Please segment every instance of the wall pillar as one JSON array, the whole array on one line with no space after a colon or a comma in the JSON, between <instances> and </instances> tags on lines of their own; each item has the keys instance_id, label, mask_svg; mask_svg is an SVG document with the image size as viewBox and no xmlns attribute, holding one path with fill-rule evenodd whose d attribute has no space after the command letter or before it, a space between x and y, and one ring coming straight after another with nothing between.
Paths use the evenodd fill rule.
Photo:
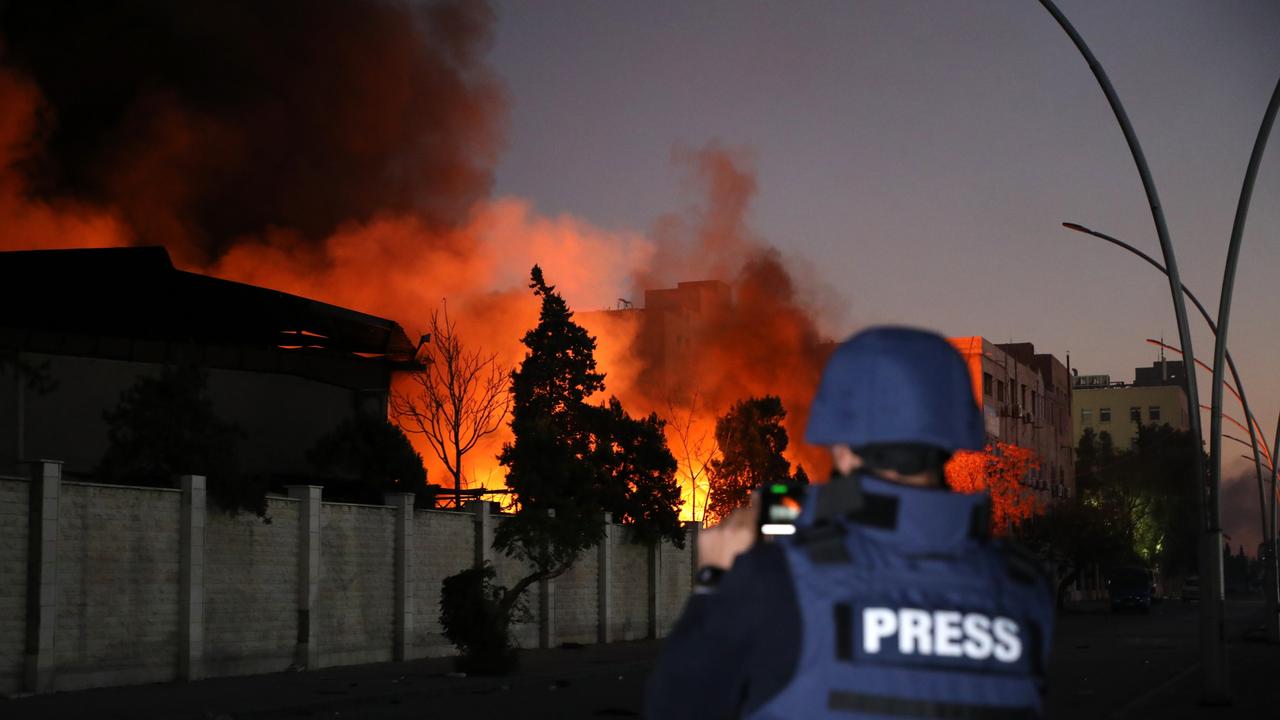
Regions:
<instances>
[{"instance_id":1,"label":"wall pillar","mask_svg":"<svg viewBox=\"0 0 1280 720\"><path fill-rule=\"evenodd\" d=\"M648 548L648 637L654 639L659 638L660 620L660 593L662 546L661 541L652 541Z\"/></svg>"},{"instance_id":2,"label":"wall pillar","mask_svg":"<svg viewBox=\"0 0 1280 720\"><path fill-rule=\"evenodd\" d=\"M545 578L539 581L539 648L550 648L556 646L555 609L555 586L554 579ZM555 510L550 508L547 512L548 517L555 518Z\"/></svg>"},{"instance_id":3,"label":"wall pillar","mask_svg":"<svg viewBox=\"0 0 1280 720\"><path fill-rule=\"evenodd\" d=\"M299 516L298 633L295 654L295 664L306 669L317 669L319 665L319 643L317 625L315 621L319 586L321 540L320 533L320 512L323 487L307 485L288 485L288 496L300 501Z\"/></svg>"},{"instance_id":4,"label":"wall pillar","mask_svg":"<svg viewBox=\"0 0 1280 720\"><path fill-rule=\"evenodd\" d=\"M690 592L695 587L699 568L698 545L698 540L701 527L700 523L691 521L683 524L686 529L686 542L689 548L690 564Z\"/></svg>"},{"instance_id":5,"label":"wall pillar","mask_svg":"<svg viewBox=\"0 0 1280 720\"><path fill-rule=\"evenodd\" d=\"M597 549L598 568L597 597L598 616L597 621L597 642L602 643L610 642L610 633L612 606L611 588L612 558L612 540L613 526L611 513L603 513L604 531Z\"/></svg>"},{"instance_id":6,"label":"wall pillar","mask_svg":"<svg viewBox=\"0 0 1280 720\"><path fill-rule=\"evenodd\" d=\"M204 612L205 545L207 512L206 477L198 475L183 475L178 478L182 491L180 537L180 587L178 679L188 681L200 679L204 676Z\"/></svg>"},{"instance_id":7,"label":"wall pillar","mask_svg":"<svg viewBox=\"0 0 1280 720\"><path fill-rule=\"evenodd\" d=\"M483 501L472 501L465 504L465 509L474 514L474 529L475 548L474 565L478 567L493 561L493 552L490 540L492 533L492 516L490 512L490 503Z\"/></svg>"},{"instance_id":8,"label":"wall pillar","mask_svg":"<svg viewBox=\"0 0 1280 720\"><path fill-rule=\"evenodd\" d=\"M395 629L393 651L393 660L402 661L409 659L413 634L415 605L413 591L414 586L412 574L412 549L414 545L414 507L415 495L411 493L389 493L384 496L384 503L396 508L395 547Z\"/></svg>"},{"instance_id":9,"label":"wall pillar","mask_svg":"<svg viewBox=\"0 0 1280 720\"><path fill-rule=\"evenodd\" d=\"M25 671L25 689L29 692L47 692L52 690L56 668L54 650L56 614L57 564L57 551L62 465L61 461L39 460L30 463L28 560Z\"/></svg>"}]
</instances>

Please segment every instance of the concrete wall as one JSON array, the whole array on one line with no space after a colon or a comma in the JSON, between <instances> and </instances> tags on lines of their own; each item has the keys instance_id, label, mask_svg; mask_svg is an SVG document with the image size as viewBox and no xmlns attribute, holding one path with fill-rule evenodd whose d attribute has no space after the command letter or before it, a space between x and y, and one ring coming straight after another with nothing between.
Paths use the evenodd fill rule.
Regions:
<instances>
[{"instance_id":1,"label":"concrete wall","mask_svg":"<svg viewBox=\"0 0 1280 720\"><path fill-rule=\"evenodd\" d=\"M470 513L424 510L415 512L414 589L415 610L414 634L410 640L417 651L417 656L436 656L453 654L453 648L443 636L439 621L439 605L442 583L445 578L469 567L474 563L474 519Z\"/></svg>"},{"instance_id":2,"label":"concrete wall","mask_svg":"<svg viewBox=\"0 0 1280 720\"><path fill-rule=\"evenodd\" d=\"M609 542L611 542L613 567L609 578L613 605L609 633L609 639L621 641L640 639L649 636L649 551L647 547L630 542L629 534L625 527L610 528Z\"/></svg>"},{"instance_id":3,"label":"concrete wall","mask_svg":"<svg viewBox=\"0 0 1280 720\"><path fill-rule=\"evenodd\" d=\"M205 505L204 479L184 480L182 490L97 485L62 480L60 463L38 463L27 477L0 477L0 695L252 673L452 654L438 623L441 580L478 562L492 561L500 583L510 586L529 573L527 566L491 550L493 531L505 519L477 504L466 512L411 510L408 505L368 506L320 502L319 488L268 501L268 521L252 516L230 517ZM626 527L608 524L605 545L586 552L571 571L526 591L527 619L512 628L517 644L526 648L663 636L676 618L690 589L692 552L665 545L657 549L630 543Z\"/></svg>"},{"instance_id":4,"label":"concrete wall","mask_svg":"<svg viewBox=\"0 0 1280 720\"><path fill-rule=\"evenodd\" d=\"M391 661L394 625L394 516L389 508L323 503L321 511L321 537L318 630L324 641L321 650L321 665L336 665Z\"/></svg>"},{"instance_id":5,"label":"concrete wall","mask_svg":"<svg viewBox=\"0 0 1280 720\"><path fill-rule=\"evenodd\" d=\"M527 612L523 622L512 623L511 631L514 640L518 647L534 648L539 647L539 628L538 621L541 616L541 598L536 584L524 593L523 600ZM496 583L509 588L531 572L530 567L524 563L501 554L494 553L492 561L496 571ZM503 521L497 518L495 526Z\"/></svg>"},{"instance_id":6,"label":"concrete wall","mask_svg":"<svg viewBox=\"0 0 1280 720\"><path fill-rule=\"evenodd\" d=\"M12 694L22 689L24 675L24 660L26 636L28 537L28 505L29 483L24 479L1 477L0 482L0 694Z\"/></svg>"},{"instance_id":7,"label":"concrete wall","mask_svg":"<svg viewBox=\"0 0 1280 720\"><path fill-rule=\"evenodd\" d=\"M663 636L669 633L682 611L693 580L687 541L685 550L670 544L664 544L659 547L660 559L660 576L658 588L658 624L657 635Z\"/></svg>"},{"instance_id":8,"label":"concrete wall","mask_svg":"<svg viewBox=\"0 0 1280 720\"><path fill-rule=\"evenodd\" d=\"M598 600L598 553L588 551L569 571L553 581L554 622L558 642L593 643L597 641Z\"/></svg>"},{"instance_id":9,"label":"concrete wall","mask_svg":"<svg viewBox=\"0 0 1280 720\"><path fill-rule=\"evenodd\" d=\"M57 668L56 689L63 690L90 687L120 678L129 684L173 680L178 650L179 598L179 542L180 492L176 490L95 485L67 482L62 485L57 542L57 605L54 652Z\"/></svg>"},{"instance_id":10,"label":"concrete wall","mask_svg":"<svg viewBox=\"0 0 1280 720\"><path fill-rule=\"evenodd\" d=\"M286 670L293 662L297 639L298 545L299 502L289 499L271 498L266 510L270 523L252 515L229 516L217 511L209 513L206 533L204 615L206 675L214 676Z\"/></svg>"}]
</instances>

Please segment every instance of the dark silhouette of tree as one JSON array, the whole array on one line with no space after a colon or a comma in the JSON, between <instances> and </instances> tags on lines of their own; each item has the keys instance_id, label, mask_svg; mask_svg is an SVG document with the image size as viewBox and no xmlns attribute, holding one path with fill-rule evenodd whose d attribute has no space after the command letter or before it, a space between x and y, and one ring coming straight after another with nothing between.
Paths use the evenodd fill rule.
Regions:
<instances>
[{"instance_id":1,"label":"dark silhouette of tree","mask_svg":"<svg viewBox=\"0 0 1280 720\"><path fill-rule=\"evenodd\" d=\"M1196 525L1196 483L1194 477L1194 454L1197 450L1189 432L1176 430L1166 424L1140 426L1132 448L1118 450L1114 448L1109 433L1094 434L1089 429L1083 433L1077 452L1078 493L1085 503L1095 508L1126 542L1135 554L1147 563L1159 562L1166 570L1189 570L1196 565L1195 529Z\"/></svg>"},{"instance_id":2,"label":"dark silhouette of tree","mask_svg":"<svg viewBox=\"0 0 1280 720\"><path fill-rule=\"evenodd\" d=\"M432 507L437 489L426 484L426 473L421 458L400 428L384 418L358 413L346 419L316 442L307 454L307 460L323 476L320 480L329 499L370 504L382 504L384 493L413 492L416 506Z\"/></svg>"},{"instance_id":3,"label":"dark silhouette of tree","mask_svg":"<svg viewBox=\"0 0 1280 720\"><path fill-rule=\"evenodd\" d=\"M710 486L707 511L714 518L723 518L735 509L747 504L752 490L766 483L792 480L790 465L783 455L788 446L788 435L782 423L787 415L779 396L764 396L740 401L732 406L727 413L717 419L715 434L721 457L711 460L709 474Z\"/></svg>"},{"instance_id":4,"label":"dark silhouette of tree","mask_svg":"<svg viewBox=\"0 0 1280 720\"><path fill-rule=\"evenodd\" d=\"M505 419L510 407L509 371L498 363L496 354L485 354L479 349L469 349L459 335L445 305L442 310L432 312L429 325L430 339L426 346L425 368L409 375L415 387L413 391L393 394L391 403L393 415L402 429L425 437L434 455L440 459L453 480L455 507L460 507L464 458L482 438L498 429Z\"/></svg>"},{"instance_id":5,"label":"dark silhouette of tree","mask_svg":"<svg viewBox=\"0 0 1280 720\"><path fill-rule=\"evenodd\" d=\"M611 397L606 406L591 407L592 450L588 459L598 472L597 491L601 507L612 514L615 521L633 526L637 541L652 542L666 539L681 547L684 543L684 532L679 522L680 492L675 477L677 462L668 448L664 432L664 422L654 413L638 420L628 415L616 397Z\"/></svg>"},{"instance_id":6,"label":"dark silhouette of tree","mask_svg":"<svg viewBox=\"0 0 1280 720\"><path fill-rule=\"evenodd\" d=\"M532 267L530 287L542 301L538 324L524 335L522 342L529 349L524 360L512 374L511 442L504 446L498 461L508 469L506 484L517 497L518 511L496 528L494 548L529 564L533 571L506 590L499 607L506 618L525 589L539 580L559 576L586 550L603 536L602 509L595 491L598 471L588 458L592 450L591 413L585 399L604 388L604 375L596 370L595 339L573 320L573 314L561 296L544 279L540 266Z\"/></svg>"},{"instance_id":7,"label":"dark silhouette of tree","mask_svg":"<svg viewBox=\"0 0 1280 720\"><path fill-rule=\"evenodd\" d=\"M706 513L706 498L709 494L710 488L706 481L710 463L718 454L714 436L714 424L709 414L705 417L701 414L707 412L705 406L700 406L700 393L694 390L687 402L678 400L673 396L668 398L667 409L668 426L675 435L674 451L677 455L678 465L683 467L682 477L689 483L690 519L701 524ZM699 512L699 486L706 486L701 516Z\"/></svg>"},{"instance_id":8,"label":"dark silhouette of tree","mask_svg":"<svg viewBox=\"0 0 1280 720\"><path fill-rule=\"evenodd\" d=\"M1079 496L1056 501L1042 513L1031 516L1016 526L1015 535L1023 545L1056 567L1058 576L1056 595L1058 608L1063 606L1068 588L1085 571L1093 567L1105 567L1127 561L1132 557L1129 538L1097 508L1081 502Z\"/></svg>"},{"instance_id":9,"label":"dark silhouette of tree","mask_svg":"<svg viewBox=\"0 0 1280 720\"><path fill-rule=\"evenodd\" d=\"M170 487L179 474L205 475L208 495L216 506L229 513L252 511L261 517L265 512L266 481L240 474L236 457L236 446L243 433L235 424L219 419L214 412L206 372L190 363L165 367L158 376L144 376L123 392L118 405L102 414L108 425L108 447L94 473L106 483Z\"/></svg>"},{"instance_id":10,"label":"dark silhouette of tree","mask_svg":"<svg viewBox=\"0 0 1280 720\"><path fill-rule=\"evenodd\" d=\"M42 395L47 394L57 388L58 384L51 374L50 364L47 360L41 363L33 363L22 357L19 352L8 350L0 350L0 378L12 371L17 378L21 380L27 390Z\"/></svg>"},{"instance_id":11,"label":"dark silhouette of tree","mask_svg":"<svg viewBox=\"0 0 1280 720\"><path fill-rule=\"evenodd\" d=\"M615 398L603 407L588 405L587 398L604 388L604 375L596 370L595 339L573 320L573 314L553 286L547 284L539 267L533 266L530 287L541 300L539 323L522 337L528 353L511 377L511 426L514 439L504 447L498 459L508 470L506 482L517 498L517 511L496 528L494 548L531 566L531 573L506 589L498 606L501 617L509 618L524 590L539 580L553 578L565 572L580 555L603 538L603 511L613 512L620 521L631 523L636 539L680 538L677 512L679 496L674 480L675 462L667 448L661 422L654 415L637 421L626 414Z\"/></svg>"}]
</instances>

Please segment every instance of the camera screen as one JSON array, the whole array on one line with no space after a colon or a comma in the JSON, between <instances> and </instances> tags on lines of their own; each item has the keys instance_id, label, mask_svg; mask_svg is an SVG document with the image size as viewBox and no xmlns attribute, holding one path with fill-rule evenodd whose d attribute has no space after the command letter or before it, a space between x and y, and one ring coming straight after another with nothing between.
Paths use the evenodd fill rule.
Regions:
<instances>
[{"instance_id":1,"label":"camera screen","mask_svg":"<svg viewBox=\"0 0 1280 720\"><path fill-rule=\"evenodd\" d=\"M790 535L795 533L795 522L802 510L798 489L783 483L775 483L764 487L764 506L761 518L761 535Z\"/></svg>"}]
</instances>

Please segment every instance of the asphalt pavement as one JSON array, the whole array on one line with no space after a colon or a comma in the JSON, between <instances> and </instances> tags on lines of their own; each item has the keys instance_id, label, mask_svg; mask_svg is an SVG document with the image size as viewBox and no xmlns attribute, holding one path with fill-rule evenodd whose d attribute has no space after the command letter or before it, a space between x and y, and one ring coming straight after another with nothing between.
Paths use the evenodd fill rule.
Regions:
<instances>
[{"instance_id":1,"label":"asphalt pavement","mask_svg":"<svg viewBox=\"0 0 1280 720\"><path fill-rule=\"evenodd\" d=\"M0 718L7 720L89 718L96 720L270 720L291 718L384 720L450 718L500 719L639 717L644 680L661 643L648 641L565 649L524 651L520 670L504 678L457 677L448 658L233 678L80 691L0 700ZM1261 621L1261 601L1245 600L1228 603L1228 631L1233 703L1225 707L1200 706L1196 648L1197 610L1195 604L1161 603L1149 614L1111 614L1101 606L1077 608L1058 617L1046 712L1051 720L1074 718L1271 718L1280 715L1280 683L1270 677L1280 666L1280 647L1255 640Z\"/></svg>"}]
</instances>

